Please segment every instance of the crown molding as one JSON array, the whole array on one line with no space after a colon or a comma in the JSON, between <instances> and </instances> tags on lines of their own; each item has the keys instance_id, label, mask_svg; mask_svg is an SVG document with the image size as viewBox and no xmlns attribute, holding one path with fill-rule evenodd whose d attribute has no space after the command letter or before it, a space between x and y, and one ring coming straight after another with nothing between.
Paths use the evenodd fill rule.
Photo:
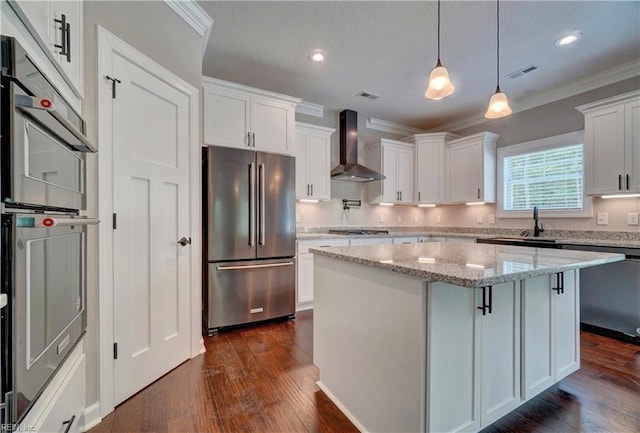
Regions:
<instances>
[{"instance_id":1,"label":"crown molding","mask_svg":"<svg viewBox=\"0 0 640 433\"><path fill-rule=\"evenodd\" d=\"M421 129L415 128L400 124L379 119L371 117L367 117L365 121L365 126L369 129L401 135L408 135L415 134L424 133L425 131Z\"/></svg>"},{"instance_id":2,"label":"crown molding","mask_svg":"<svg viewBox=\"0 0 640 433\"><path fill-rule=\"evenodd\" d=\"M583 93L612 84L632 78L640 76L640 60L635 60L574 81L568 84L555 87L546 91L525 97L511 102L514 114L523 111L553 102ZM490 121L481 114L467 118L446 123L429 130L432 131L455 131Z\"/></svg>"},{"instance_id":3,"label":"crown molding","mask_svg":"<svg viewBox=\"0 0 640 433\"><path fill-rule=\"evenodd\" d=\"M296 113L307 115L319 118L324 118L324 106L305 101L301 101L296 107Z\"/></svg>"},{"instance_id":4,"label":"crown molding","mask_svg":"<svg viewBox=\"0 0 640 433\"><path fill-rule=\"evenodd\" d=\"M301 99L290 96L277 93L262 89L257 88L212 77L202 76L202 80L205 92L206 92L206 86L209 85L244 92L248 92L270 98L279 100L296 105L300 103Z\"/></svg>"},{"instance_id":5,"label":"crown molding","mask_svg":"<svg viewBox=\"0 0 640 433\"><path fill-rule=\"evenodd\" d=\"M640 98L640 90L636 90L630 92L601 100L582 105L575 107L578 111L583 112L589 111L594 109L610 105L628 101L635 98Z\"/></svg>"},{"instance_id":6,"label":"crown molding","mask_svg":"<svg viewBox=\"0 0 640 433\"><path fill-rule=\"evenodd\" d=\"M198 5L195 0L163 0L167 5L202 37L202 52L204 55L214 22L213 18L208 15L205 10Z\"/></svg>"}]
</instances>

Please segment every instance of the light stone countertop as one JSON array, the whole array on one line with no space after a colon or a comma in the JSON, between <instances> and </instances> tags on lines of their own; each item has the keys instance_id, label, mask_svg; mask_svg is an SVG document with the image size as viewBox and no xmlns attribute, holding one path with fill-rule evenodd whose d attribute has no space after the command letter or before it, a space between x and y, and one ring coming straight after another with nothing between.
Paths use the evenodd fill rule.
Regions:
<instances>
[{"instance_id":1,"label":"light stone countertop","mask_svg":"<svg viewBox=\"0 0 640 433\"><path fill-rule=\"evenodd\" d=\"M309 252L320 255L409 275L431 281L438 281L471 288L475 288L592 266L624 260L625 256L621 254L598 253L573 250L554 249L454 242L432 242L428 243L314 248Z\"/></svg>"}]
</instances>

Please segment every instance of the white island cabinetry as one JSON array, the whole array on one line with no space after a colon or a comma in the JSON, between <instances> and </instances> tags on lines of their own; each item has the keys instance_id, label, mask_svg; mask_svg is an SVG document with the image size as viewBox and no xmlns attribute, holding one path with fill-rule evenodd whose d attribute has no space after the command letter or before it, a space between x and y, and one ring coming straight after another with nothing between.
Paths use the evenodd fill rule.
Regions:
<instances>
[{"instance_id":1,"label":"white island cabinetry","mask_svg":"<svg viewBox=\"0 0 640 433\"><path fill-rule=\"evenodd\" d=\"M319 368L319 386L360 430L375 432L479 432L579 367L579 330L577 269L623 260L624 255L564 251L560 256L556 250L451 242L314 249L314 362Z\"/></svg>"}]
</instances>

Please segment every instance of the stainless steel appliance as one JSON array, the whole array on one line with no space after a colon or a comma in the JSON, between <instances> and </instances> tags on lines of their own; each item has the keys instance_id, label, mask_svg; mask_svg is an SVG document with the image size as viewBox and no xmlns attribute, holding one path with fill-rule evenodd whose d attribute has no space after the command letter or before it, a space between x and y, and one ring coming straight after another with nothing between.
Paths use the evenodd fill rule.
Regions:
<instances>
[{"instance_id":1,"label":"stainless steel appliance","mask_svg":"<svg viewBox=\"0 0 640 433\"><path fill-rule=\"evenodd\" d=\"M580 317L584 328L589 330L621 337L625 336L634 341L640 343L640 248L627 248L575 245L563 245L565 249L588 251L607 252L625 254L625 260L600 266L581 269L580 274Z\"/></svg>"},{"instance_id":2,"label":"stainless steel appliance","mask_svg":"<svg viewBox=\"0 0 640 433\"><path fill-rule=\"evenodd\" d=\"M42 74L14 39L2 36L0 40L1 66L1 121L0 174L2 248L1 252L2 280L0 289L9 304L2 310L1 403L3 426L19 423L84 333L86 327L85 288L86 235L87 225L96 224L97 220L80 216L80 212L85 206L85 153L96 150L85 136L85 123Z\"/></svg>"},{"instance_id":3,"label":"stainless steel appliance","mask_svg":"<svg viewBox=\"0 0 640 433\"><path fill-rule=\"evenodd\" d=\"M248 150L209 146L203 150L204 210L204 237L206 241L204 252L206 274L203 292L204 322L206 331L211 335L226 327L293 315L295 311L295 162L293 157Z\"/></svg>"}]
</instances>

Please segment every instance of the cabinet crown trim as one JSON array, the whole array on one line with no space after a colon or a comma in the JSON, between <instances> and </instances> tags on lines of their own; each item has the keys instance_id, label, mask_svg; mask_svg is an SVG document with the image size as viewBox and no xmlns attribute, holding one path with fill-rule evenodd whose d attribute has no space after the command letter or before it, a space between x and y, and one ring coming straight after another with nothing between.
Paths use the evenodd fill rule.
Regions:
<instances>
[{"instance_id":1,"label":"cabinet crown trim","mask_svg":"<svg viewBox=\"0 0 640 433\"><path fill-rule=\"evenodd\" d=\"M290 96L248 86L223 80L211 77L203 76L202 79L204 89L206 90L207 86L212 86L226 88L238 91L249 92L253 94L275 99L296 105L302 101L300 98Z\"/></svg>"},{"instance_id":2,"label":"cabinet crown trim","mask_svg":"<svg viewBox=\"0 0 640 433\"><path fill-rule=\"evenodd\" d=\"M413 143L411 143L390 139L382 138L375 141L365 144L366 147L373 147L383 145L390 145L404 148L408 149L412 149L415 147Z\"/></svg>"},{"instance_id":3,"label":"cabinet crown trim","mask_svg":"<svg viewBox=\"0 0 640 433\"><path fill-rule=\"evenodd\" d=\"M601 100L600 100L585 104L575 107L575 109L583 113L589 112L589 111L610 105L629 101L640 97L640 90L637 90Z\"/></svg>"},{"instance_id":4,"label":"cabinet crown trim","mask_svg":"<svg viewBox=\"0 0 640 433\"><path fill-rule=\"evenodd\" d=\"M331 134L336 131L336 130L337 129L328 127L317 125L301 122L296 122L296 128L298 128L319 132L329 134Z\"/></svg>"},{"instance_id":5,"label":"cabinet crown trim","mask_svg":"<svg viewBox=\"0 0 640 433\"><path fill-rule=\"evenodd\" d=\"M451 146L455 146L461 144L471 142L481 138L486 141L492 142L496 142L500 135L492 132L486 131L467 136L447 142L446 145L447 147Z\"/></svg>"}]
</instances>

